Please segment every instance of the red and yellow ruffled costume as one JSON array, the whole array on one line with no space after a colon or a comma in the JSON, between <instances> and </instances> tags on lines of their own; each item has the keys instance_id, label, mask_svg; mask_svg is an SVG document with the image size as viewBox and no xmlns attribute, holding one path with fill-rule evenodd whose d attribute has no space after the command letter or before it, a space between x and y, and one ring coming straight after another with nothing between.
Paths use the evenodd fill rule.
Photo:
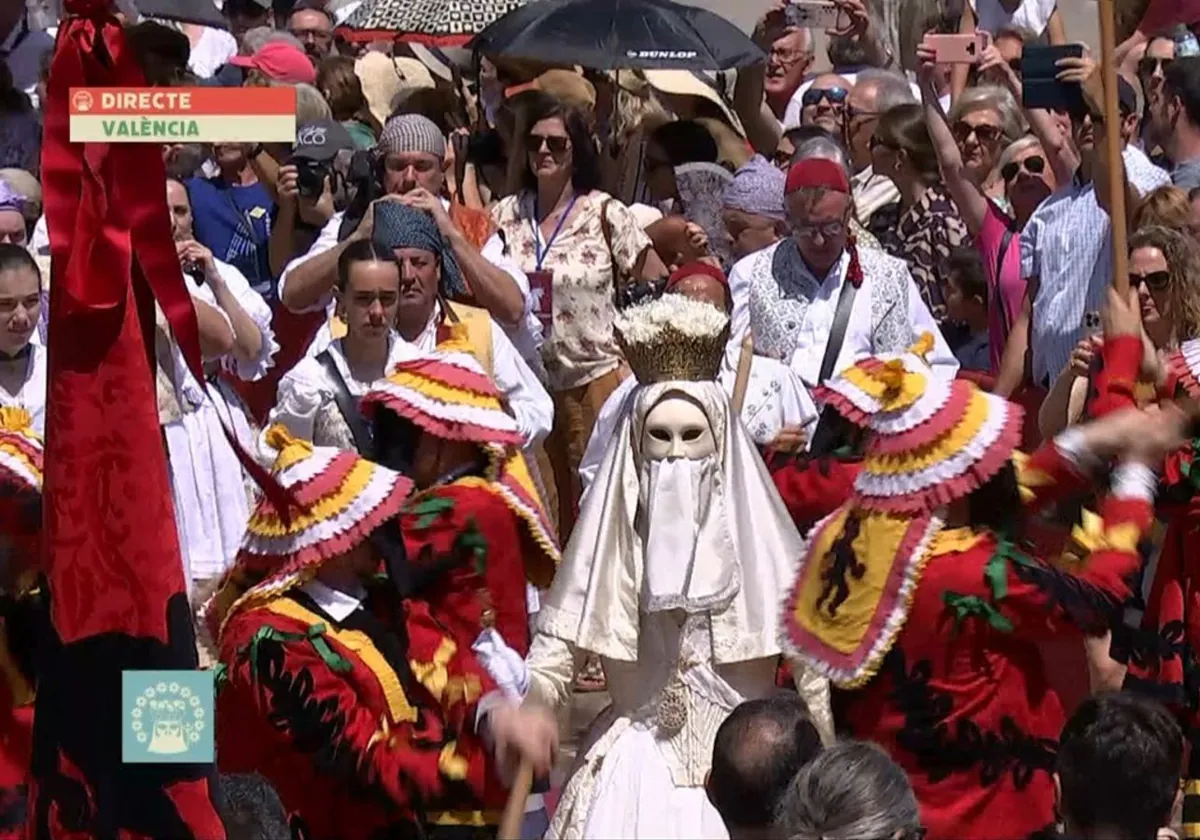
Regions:
<instances>
[{"instance_id":1,"label":"red and yellow ruffled costume","mask_svg":"<svg viewBox=\"0 0 1200 840\"><path fill-rule=\"evenodd\" d=\"M1114 623L1110 656L1128 667L1123 687L1161 701L1175 712L1192 746L1188 767L1184 811L1185 836L1200 836L1200 751L1197 738L1200 728L1200 621L1200 565L1195 559L1200 552L1197 500L1200 485L1199 440L1168 457L1163 469L1159 496L1155 511L1158 521L1155 537L1148 545L1146 563L1121 619ZM1101 367L1094 379L1088 414L1098 417L1142 402L1139 378L1144 349L1140 338L1121 337L1104 342ZM1171 398L1178 390L1195 399L1200 397L1200 340L1187 341L1168 357L1166 382L1159 390L1159 398Z\"/></svg>"},{"instance_id":2,"label":"red and yellow ruffled costume","mask_svg":"<svg viewBox=\"0 0 1200 840\"><path fill-rule=\"evenodd\" d=\"M451 630L458 644L470 648L485 629L494 627L506 645L523 657L530 646L525 582L547 589L561 557L544 512L519 455L524 440L512 417L504 409L500 393L475 357L449 349L400 364L363 399L363 411L372 418L382 408L413 424L421 433L440 440L466 442L479 446L483 465L481 474L458 474L412 495L400 520L407 555L416 580L415 590L428 602L436 618ZM438 559L458 556L459 562L448 567L439 564Z\"/></svg>"},{"instance_id":3,"label":"red and yellow ruffled costume","mask_svg":"<svg viewBox=\"0 0 1200 840\"><path fill-rule=\"evenodd\" d=\"M506 794L494 775L476 726L481 699L496 687L467 646L459 645L423 600L402 598L389 582L370 587L354 609L342 612L321 599L317 572L328 562L364 548L375 532L400 514L412 482L351 452L317 447L292 439L278 426L266 438L279 451L275 472L304 508L286 525L267 501L254 511L238 561L205 612L216 632L222 669L217 702L217 752L222 772L260 772L274 785L291 817L294 835L315 840L423 836L470 836L476 829L458 814L502 806ZM452 580L444 584L448 598L460 597Z\"/></svg>"},{"instance_id":4,"label":"red and yellow ruffled costume","mask_svg":"<svg viewBox=\"0 0 1200 840\"><path fill-rule=\"evenodd\" d=\"M34 654L39 639L45 634L48 616L39 582L39 561L41 538L42 447L27 412L20 408L0 407L0 552L4 562L3 579L0 583L0 839L25 837L28 787L32 749L35 677Z\"/></svg>"},{"instance_id":5,"label":"red and yellow ruffled costume","mask_svg":"<svg viewBox=\"0 0 1200 840\"><path fill-rule=\"evenodd\" d=\"M823 400L872 433L850 500L818 525L786 608L787 636L796 655L843 689L834 696L835 719L850 736L879 743L908 772L931 838L1025 837L1053 822L1055 745L1065 717L1058 696L1047 683L1040 643L1082 630L1101 632L1130 589L1126 579L1139 567L1137 547L1153 516L1147 498L1110 496L1101 504L1101 518L1077 533L1081 558L1059 565L1024 552L1019 514L1011 538L982 525L955 527L947 525L948 505L981 492L999 507L1008 504L1027 515L1059 499L1083 483L1068 457L1052 442L1027 459L1013 452L1021 432L1021 409L964 381L939 381L917 355L865 359L827 383Z\"/></svg>"}]
</instances>

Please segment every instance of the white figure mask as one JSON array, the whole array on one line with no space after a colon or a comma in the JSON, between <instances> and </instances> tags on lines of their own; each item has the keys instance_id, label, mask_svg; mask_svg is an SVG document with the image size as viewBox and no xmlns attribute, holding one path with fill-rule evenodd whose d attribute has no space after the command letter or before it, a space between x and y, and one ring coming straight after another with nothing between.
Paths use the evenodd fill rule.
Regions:
<instances>
[{"instance_id":1,"label":"white figure mask","mask_svg":"<svg viewBox=\"0 0 1200 840\"><path fill-rule=\"evenodd\" d=\"M649 612L678 609L693 613L723 607L737 590L738 582L735 565L712 553L708 541L700 539L704 525L712 523L713 484L717 469L715 439L706 413L691 399L676 393L665 396L647 414L642 437L641 500L644 518L645 554L643 609Z\"/></svg>"},{"instance_id":2,"label":"white figure mask","mask_svg":"<svg viewBox=\"0 0 1200 840\"><path fill-rule=\"evenodd\" d=\"M715 441L709 420L702 409L692 400L676 393L667 395L654 406L646 417L642 438L642 450L644 458L651 461L682 458L696 460L713 455L716 449Z\"/></svg>"}]
</instances>

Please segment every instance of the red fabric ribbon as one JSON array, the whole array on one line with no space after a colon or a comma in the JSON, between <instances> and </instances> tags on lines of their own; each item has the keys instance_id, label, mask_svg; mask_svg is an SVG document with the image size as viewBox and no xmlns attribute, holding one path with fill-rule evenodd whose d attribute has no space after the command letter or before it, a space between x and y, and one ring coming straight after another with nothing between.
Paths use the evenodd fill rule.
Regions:
<instances>
[{"instance_id":1,"label":"red fabric ribbon","mask_svg":"<svg viewBox=\"0 0 1200 840\"><path fill-rule=\"evenodd\" d=\"M47 221L54 267L65 265L65 271L54 271L54 286L62 286L63 314L69 316L119 307L127 298L126 276L148 287L161 308L188 367L201 387L206 387L196 314L174 247L165 200L165 166L157 150L138 144L69 143L69 114L65 105L46 114ZM60 31L54 66L55 89L92 85L131 87L145 85L143 74L105 0L78 0L67 5L77 16ZM243 450L222 419L222 427L240 463L287 522L298 506L292 495ZM96 271L98 265L122 270Z\"/></svg>"}]
</instances>

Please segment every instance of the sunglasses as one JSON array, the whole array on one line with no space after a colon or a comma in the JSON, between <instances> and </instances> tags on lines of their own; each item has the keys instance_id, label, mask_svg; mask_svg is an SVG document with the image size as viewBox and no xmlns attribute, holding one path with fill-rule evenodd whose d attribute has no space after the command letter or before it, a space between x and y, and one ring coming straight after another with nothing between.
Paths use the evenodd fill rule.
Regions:
<instances>
[{"instance_id":1,"label":"sunglasses","mask_svg":"<svg viewBox=\"0 0 1200 840\"><path fill-rule=\"evenodd\" d=\"M959 144L964 144L973 134L981 143L988 144L996 143L1002 136L1002 129L996 126L984 124L974 126L963 121L958 121L953 125L952 132L955 139Z\"/></svg>"},{"instance_id":2,"label":"sunglasses","mask_svg":"<svg viewBox=\"0 0 1200 840\"><path fill-rule=\"evenodd\" d=\"M1011 183L1017 176L1022 169L1032 175L1041 175L1045 168L1045 159L1038 155L1032 155L1020 161L1012 161L1004 165L1001 170L1001 176L1006 183Z\"/></svg>"},{"instance_id":3,"label":"sunglasses","mask_svg":"<svg viewBox=\"0 0 1200 840\"><path fill-rule=\"evenodd\" d=\"M802 105L806 107L818 105L823 100L827 101L832 105L843 105L847 99L849 91L841 87L823 88L810 88L802 95Z\"/></svg>"},{"instance_id":4,"label":"sunglasses","mask_svg":"<svg viewBox=\"0 0 1200 840\"><path fill-rule=\"evenodd\" d=\"M1135 288L1144 284L1149 291L1164 291L1170 284L1170 275L1169 271L1157 271L1142 275L1131 273L1129 275L1130 285Z\"/></svg>"},{"instance_id":5,"label":"sunglasses","mask_svg":"<svg viewBox=\"0 0 1200 840\"><path fill-rule=\"evenodd\" d=\"M1139 76L1149 77L1160 71L1165 72L1166 68L1175 60L1170 58L1143 57L1138 63L1137 68Z\"/></svg>"},{"instance_id":6,"label":"sunglasses","mask_svg":"<svg viewBox=\"0 0 1200 840\"><path fill-rule=\"evenodd\" d=\"M792 227L796 235L808 241L814 240L819 233L825 241L837 239L846 232L846 223L839 221L809 224L797 224Z\"/></svg>"},{"instance_id":7,"label":"sunglasses","mask_svg":"<svg viewBox=\"0 0 1200 840\"><path fill-rule=\"evenodd\" d=\"M894 151L899 149L877 135L872 135L868 141L868 149L872 151L877 148L882 148L894 150Z\"/></svg>"},{"instance_id":8,"label":"sunglasses","mask_svg":"<svg viewBox=\"0 0 1200 840\"><path fill-rule=\"evenodd\" d=\"M876 111L853 108L853 106L847 105L845 111L846 117L848 121L853 121L860 118L873 118L881 116L879 111Z\"/></svg>"},{"instance_id":9,"label":"sunglasses","mask_svg":"<svg viewBox=\"0 0 1200 840\"><path fill-rule=\"evenodd\" d=\"M529 137L528 149L530 154L539 153L544 146L552 156L561 156L569 149L569 138L562 136L552 136L536 134L530 134Z\"/></svg>"}]
</instances>

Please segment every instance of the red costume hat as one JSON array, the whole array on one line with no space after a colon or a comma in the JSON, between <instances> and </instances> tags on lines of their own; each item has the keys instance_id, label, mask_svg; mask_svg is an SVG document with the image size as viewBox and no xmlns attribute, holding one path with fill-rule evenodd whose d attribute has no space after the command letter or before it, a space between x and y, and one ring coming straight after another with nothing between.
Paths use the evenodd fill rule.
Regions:
<instances>
[{"instance_id":1,"label":"red costume hat","mask_svg":"<svg viewBox=\"0 0 1200 840\"><path fill-rule=\"evenodd\" d=\"M664 293L669 293L684 280L690 277L699 275L709 277L728 289L728 279L721 269L706 262L700 261L695 261L684 264L671 273L664 289Z\"/></svg>"},{"instance_id":2,"label":"red costume hat","mask_svg":"<svg viewBox=\"0 0 1200 840\"><path fill-rule=\"evenodd\" d=\"M804 188L824 189L848 195L851 194L850 182L844 168L835 161L822 158L809 158L797 162L789 170L785 184L785 196Z\"/></svg>"}]
</instances>

